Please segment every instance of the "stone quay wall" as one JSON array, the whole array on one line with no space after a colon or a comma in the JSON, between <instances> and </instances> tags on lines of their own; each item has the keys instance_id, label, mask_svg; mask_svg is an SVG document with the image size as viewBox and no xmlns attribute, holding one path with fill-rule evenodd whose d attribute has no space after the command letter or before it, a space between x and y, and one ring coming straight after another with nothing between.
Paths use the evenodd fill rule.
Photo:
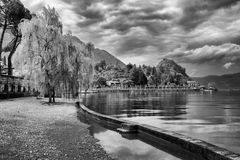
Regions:
<instances>
[{"instance_id":1,"label":"stone quay wall","mask_svg":"<svg viewBox=\"0 0 240 160\"><path fill-rule=\"evenodd\" d=\"M77 101L76 107L87 116L93 118L96 122L100 121L104 123L105 123L105 125L109 124L109 126L115 125L116 127L120 127L124 128L124 126L134 126L134 134L141 134L148 135L152 137L154 137L167 141L180 147L192 153L197 156L207 160L240 160L240 155L214 145L198 139L194 139L190 137L185 136L178 133L154 127L149 125L141 124L124 120L101 114L91 110L86 107L78 102Z\"/></svg>"}]
</instances>

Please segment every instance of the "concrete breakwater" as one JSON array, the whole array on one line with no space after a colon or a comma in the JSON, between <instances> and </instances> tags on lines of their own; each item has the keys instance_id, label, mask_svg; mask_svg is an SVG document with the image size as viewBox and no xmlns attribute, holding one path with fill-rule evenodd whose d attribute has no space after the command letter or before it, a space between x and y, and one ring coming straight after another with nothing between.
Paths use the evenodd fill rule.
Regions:
<instances>
[{"instance_id":1,"label":"concrete breakwater","mask_svg":"<svg viewBox=\"0 0 240 160\"><path fill-rule=\"evenodd\" d=\"M77 102L77 106L81 112L92 119L96 121L100 121L106 125L113 126L114 124L115 128L125 129L128 128L132 128L133 133L132 134L144 135L146 137L155 137L153 138L164 140L171 143L176 145L183 149L188 151L201 158L209 160L240 160L240 155L219 147L198 139L194 139L177 133L150 126L132 122L125 120L123 120L109 116L97 113L89 109L83 105Z\"/></svg>"}]
</instances>

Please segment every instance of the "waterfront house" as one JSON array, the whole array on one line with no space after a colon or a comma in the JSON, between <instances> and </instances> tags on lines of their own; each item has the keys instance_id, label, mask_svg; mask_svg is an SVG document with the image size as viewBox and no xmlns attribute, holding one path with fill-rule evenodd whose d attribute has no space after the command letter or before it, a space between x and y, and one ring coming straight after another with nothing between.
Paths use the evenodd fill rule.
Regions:
<instances>
[{"instance_id":1,"label":"waterfront house","mask_svg":"<svg viewBox=\"0 0 240 160\"><path fill-rule=\"evenodd\" d=\"M118 79L114 79L106 82L109 87L120 87L121 85L120 80Z\"/></svg>"},{"instance_id":2,"label":"waterfront house","mask_svg":"<svg viewBox=\"0 0 240 160\"><path fill-rule=\"evenodd\" d=\"M134 86L134 82L132 80L126 79L125 80L121 82L122 87L126 88Z\"/></svg>"},{"instance_id":3,"label":"waterfront house","mask_svg":"<svg viewBox=\"0 0 240 160\"><path fill-rule=\"evenodd\" d=\"M200 84L199 89L202 90L206 89L206 86L205 85L201 85Z\"/></svg>"},{"instance_id":4,"label":"waterfront house","mask_svg":"<svg viewBox=\"0 0 240 160\"><path fill-rule=\"evenodd\" d=\"M198 82L194 81L187 81L187 83L188 87L192 88L197 87L201 86L200 85Z\"/></svg>"}]
</instances>

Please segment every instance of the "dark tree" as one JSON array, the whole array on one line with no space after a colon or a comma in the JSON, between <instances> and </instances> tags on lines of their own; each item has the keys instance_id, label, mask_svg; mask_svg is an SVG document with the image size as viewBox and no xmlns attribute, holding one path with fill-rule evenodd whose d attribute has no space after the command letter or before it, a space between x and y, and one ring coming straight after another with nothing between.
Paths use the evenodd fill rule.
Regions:
<instances>
[{"instance_id":1,"label":"dark tree","mask_svg":"<svg viewBox=\"0 0 240 160\"><path fill-rule=\"evenodd\" d=\"M19 25L23 19L31 19L32 16L31 15L29 10L25 8L23 4L18 0L1 0L0 3L0 26L2 29L1 37L0 42L0 58L1 60L1 55L3 51L6 52L10 52L8 59L8 75L12 75L12 57L21 41L22 35L19 29ZM8 30L9 30L14 37L10 43L5 47L3 47L4 36ZM1 74L1 69L0 72Z\"/></svg>"},{"instance_id":2,"label":"dark tree","mask_svg":"<svg viewBox=\"0 0 240 160\"><path fill-rule=\"evenodd\" d=\"M140 85L146 85L147 83L147 78L141 69L134 67L130 70L130 79L135 83L133 84Z\"/></svg>"},{"instance_id":3,"label":"dark tree","mask_svg":"<svg viewBox=\"0 0 240 160\"><path fill-rule=\"evenodd\" d=\"M105 60L103 60L101 61L94 66L96 67L94 67L96 71L99 71L106 68L106 64Z\"/></svg>"},{"instance_id":4,"label":"dark tree","mask_svg":"<svg viewBox=\"0 0 240 160\"><path fill-rule=\"evenodd\" d=\"M93 45L91 42L89 42L86 44L87 52L85 53L89 54L84 56L88 56L86 57L91 56L92 56L93 52L95 49L94 43Z\"/></svg>"},{"instance_id":5,"label":"dark tree","mask_svg":"<svg viewBox=\"0 0 240 160\"><path fill-rule=\"evenodd\" d=\"M103 86L107 86L106 79L102 77L98 78L98 79L96 83L98 84L96 85Z\"/></svg>"},{"instance_id":6,"label":"dark tree","mask_svg":"<svg viewBox=\"0 0 240 160\"><path fill-rule=\"evenodd\" d=\"M130 62L127 66L126 64L126 69L128 73L133 67L133 66Z\"/></svg>"},{"instance_id":7,"label":"dark tree","mask_svg":"<svg viewBox=\"0 0 240 160\"><path fill-rule=\"evenodd\" d=\"M139 70L139 83L138 81L139 85L146 85L148 82L147 78L143 72L144 71Z\"/></svg>"}]
</instances>

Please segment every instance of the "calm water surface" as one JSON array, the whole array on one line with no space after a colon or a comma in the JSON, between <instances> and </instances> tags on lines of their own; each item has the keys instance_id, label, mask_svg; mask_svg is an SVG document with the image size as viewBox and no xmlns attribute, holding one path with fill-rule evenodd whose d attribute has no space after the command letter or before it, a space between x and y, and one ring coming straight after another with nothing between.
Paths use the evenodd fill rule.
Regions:
<instances>
[{"instance_id":1,"label":"calm water surface","mask_svg":"<svg viewBox=\"0 0 240 160\"><path fill-rule=\"evenodd\" d=\"M87 107L98 112L116 117L150 125L177 132L185 135L204 140L237 153L240 153L240 92L216 92L212 94L196 92L146 92L134 91L136 92L103 93L88 95L85 102Z\"/></svg>"},{"instance_id":2,"label":"calm water surface","mask_svg":"<svg viewBox=\"0 0 240 160\"><path fill-rule=\"evenodd\" d=\"M106 129L98 124L94 123L91 123L91 127L89 128L90 132L95 138L99 140L99 144L105 149L107 153L111 155L111 157L118 159L125 160L203 160L199 158L189 153L188 153L180 148L164 141L160 142L161 146L152 146L152 144L148 144L147 140L143 141L142 142L143 139L139 140L136 136L136 139L132 139L124 137L118 133L114 131L107 129Z\"/></svg>"}]
</instances>

